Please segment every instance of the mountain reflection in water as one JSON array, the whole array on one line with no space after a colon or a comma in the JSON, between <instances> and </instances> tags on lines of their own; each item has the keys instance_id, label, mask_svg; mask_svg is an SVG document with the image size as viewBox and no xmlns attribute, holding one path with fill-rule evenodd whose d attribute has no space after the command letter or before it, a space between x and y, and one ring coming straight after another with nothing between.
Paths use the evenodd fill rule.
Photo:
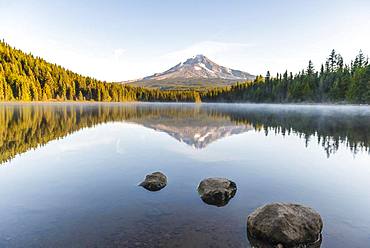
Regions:
<instances>
[{"instance_id":1,"label":"mountain reflection in water","mask_svg":"<svg viewBox=\"0 0 370 248\"><path fill-rule=\"evenodd\" d=\"M366 106L339 106L297 105L229 104L152 104L148 103L128 104L98 104L88 103L84 104L72 103L26 104L10 104L0 104L0 163L8 161L17 155L46 144L50 141L64 137L83 128L89 128L99 124L110 122L126 122L135 123L155 130L164 132L178 140L199 149L204 148L211 143L219 139L232 135L240 134L252 130L264 132L267 136L271 133L285 135L297 134L306 141L306 145L315 141L321 144L328 156L337 151L340 146L345 146L354 153L360 150L369 151L370 121L370 108Z\"/></svg>"}]
</instances>

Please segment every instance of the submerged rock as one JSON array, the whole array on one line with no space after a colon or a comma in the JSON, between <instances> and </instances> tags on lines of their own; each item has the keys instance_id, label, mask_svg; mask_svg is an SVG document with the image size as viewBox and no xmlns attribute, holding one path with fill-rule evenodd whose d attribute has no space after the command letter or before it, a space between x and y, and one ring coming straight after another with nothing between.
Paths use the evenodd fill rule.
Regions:
<instances>
[{"instance_id":1,"label":"submerged rock","mask_svg":"<svg viewBox=\"0 0 370 248\"><path fill-rule=\"evenodd\" d=\"M158 191L165 187L167 184L167 178L163 173L159 172L154 172L154 173L147 175L145 179L139 186L141 186L150 191Z\"/></svg>"},{"instance_id":2,"label":"submerged rock","mask_svg":"<svg viewBox=\"0 0 370 248\"><path fill-rule=\"evenodd\" d=\"M257 208L253 213L248 216L247 223L247 229L249 241L253 247L308 247L313 248L320 247L321 243L321 233L323 226L322 220L319 214L314 210L308 207L297 204L283 203L273 203Z\"/></svg>"},{"instance_id":3,"label":"submerged rock","mask_svg":"<svg viewBox=\"0 0 370 248\"><path fill-rule=\"evenodd\" d=\"M225 206L236 193L237 188L234 182L224 178L209 178L202 180L198 187L198 192L204 202L211 205L221 206Z\"/></svg>"}]
</instances>

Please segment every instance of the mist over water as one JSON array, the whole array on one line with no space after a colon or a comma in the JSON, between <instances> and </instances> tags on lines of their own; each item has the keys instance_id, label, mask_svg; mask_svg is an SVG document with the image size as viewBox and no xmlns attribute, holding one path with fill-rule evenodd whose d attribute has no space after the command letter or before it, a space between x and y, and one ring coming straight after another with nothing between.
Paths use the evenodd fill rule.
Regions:
<instances>
[{"instance_id":1,"label":"mist over water","mask_svg":"<svg viewBox=\"0 0 370 248\"><path fill-rule=\"evenodd\" d=\"M256 207L271 202L296 202L310 206L320 212L324 221L323 247L366 247L370 241L370 218L368 214L370 207L369 179L370 175L370 106L243 104L76 104L0 104L0 194L2 198L0 205L0 247L38 247L95 246L152 247L156 245L170 247L249 247L246 231L246 218ZM224 208L206 205L200 198L196 189L202 179L213 176L230 178L239 187L235 196ZM159 192L149 192L137 186L146 175L155 171L162 171L168 178L168 185Z\"/></svg>"},{"instance_id":2,"label":"mist over water","mask_svg":"<svg viewBox=\"0 0 370 248\"><path fill-rule=\"evenodd\" d=\"M322 144L329 155L337 150L340 145L346 146L355 153L359 150L368 151L370 131L370 106L306 105L260 104L205 104L199 105L195 104L155 104L141 103L139 104L26 104L21 105L15 104L0 105L0 122L2 139L1 154L1 161L6 161L18 154L45 144L50 141L62 137L86 127L92 127L99 124L110 122L133 122L154 129L160 129L177 139L201 149L209 143L209 139L219 139L215 137L200 137L204 144L197 143L197 138L200 134L193 133L194 137L183 137L186 132L196 131L200 128L204 129L218 127L216 135L225 136L247 129L252 129L256 131L264 131L267 136L270 131L284 135L292 133L299 134L308 143L313 139ZM189 130L173 130L179 128L186 128Z\"/></svg>"}]
</instances>

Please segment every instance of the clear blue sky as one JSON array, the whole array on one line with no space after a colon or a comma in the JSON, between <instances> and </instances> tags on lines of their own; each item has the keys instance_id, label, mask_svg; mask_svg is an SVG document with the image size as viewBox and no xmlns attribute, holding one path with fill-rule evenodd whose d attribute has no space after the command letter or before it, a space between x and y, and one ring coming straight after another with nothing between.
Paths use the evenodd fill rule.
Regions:
<instances>
[{"instance_id":1,"label":"clear blue sky","mask_svg":"<svg viewBox=\"0 0 370 248\"><path fill-rule=\"evenodd\" d=\"M318 68L333 47L341 53L347 62L355 56L360 48L366 53L370 53L370 0L306 0L268 0L264 1L232 0L153 0L109 1L78 0L52 1L0 0L0 37L12 45L85 75L93 76L103 80L125 80L137 78L165 70L183 60L196 54L201 53L220 64L255 74L264 74L268 69L273 72L288 70L295 72L306 66L310 58Z\"/></svg>"}]
</instances>

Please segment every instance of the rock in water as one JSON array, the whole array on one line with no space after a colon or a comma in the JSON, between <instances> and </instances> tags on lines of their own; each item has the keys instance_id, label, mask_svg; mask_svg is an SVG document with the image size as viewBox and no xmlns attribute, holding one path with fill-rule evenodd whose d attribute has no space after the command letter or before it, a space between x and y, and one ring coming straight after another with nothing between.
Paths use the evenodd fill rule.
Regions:
<instances>
[{"instance_id":1,"label":"rock in water","mask_svg":"<svg viewBox=\"0 0 370 248\"><path fill-rule=\"evenodd\" d=\"M147 175L145 179L139 186L141 186L150 191L158 191L165 187L167 184L167 178L163 173L159 172L154 172L154 173Z\"/></svg>"},{"instance_id":2,"label":"rock in water","mask_svg":"<svg viewBox=\"0 0 370 248\"><path fill-rule=\"evenodd\" d=\"M314 210L308 207L296 204L282 203L273 203L257 208L253 213L248 216L247 223L247 227L248 237L253 247L273 247L277 245L284 247L320 247L321 243L321 233L323 226L322 220L319 214Z\"/></svg>"},{"instance_id":3,"label":"rock in water","mask_svg":"<svg viewBox=\"0 0 370 248\"><path fill-rule=\"evenodd\" d=\"M234 182L224 178L208 178L201 181L201 182L198 187L198 192L200 195L202 200L206 203L212 205L221 206L225 206L235 194L237 189L236 185Z\"/></svg>"}]
</instances>

